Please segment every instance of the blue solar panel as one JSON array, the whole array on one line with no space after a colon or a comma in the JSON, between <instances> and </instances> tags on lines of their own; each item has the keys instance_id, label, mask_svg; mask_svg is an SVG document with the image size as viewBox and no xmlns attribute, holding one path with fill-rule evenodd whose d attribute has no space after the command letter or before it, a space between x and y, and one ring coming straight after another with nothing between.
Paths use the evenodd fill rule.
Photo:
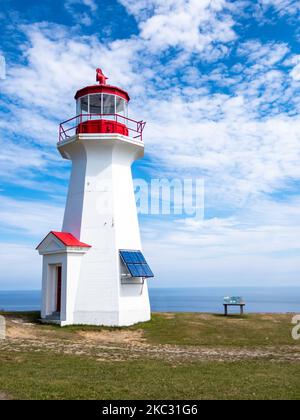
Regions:
<instances>
[{"instance_id":1,"label":"blue solar panel","mask_svg":"<svg viewBox=\"0 0 300 420\"><path fill-rule=\"evenodd\" d=\"M147 278L150 277L154 277L154 275L140 250L120 250L120 255L123 262L127 268L129 272L132 277L143 277Z\"/></svg>"},{"instance_id":2,"label":"blue solar panel","mask_svg":"<svg viewBox=\"0 0 300 420\"><path fill-rule=\"evenodd\" d=\"M141 277L143 276L143 272L141 272L141 269L139 264L126 264L127 267L132 277Z\"/></svg>"},{"instance_id":3,"label":"blue solar panel","mask_svg":"<svg viewBox=\"0 0 300 420\"><path fill-rule=\"evenodd\" d=\"M144 265L145 275L146 273L145 277L154 277L154 275L149 266L147 265L149 264L146 264Z\"/></svg>"},{"instance_id":4,"label":"blue solar panel","mask_svg":"<svg viewBox=\"0 0 300 420\"><path fill-rule=\"evenodd\" d=\"M144 257L141 252L142 251L120 251L122 259L123 259L126 264L133 263L133 264L142 263L146 264L146 261Z\"/></svg>"}]
</instances>

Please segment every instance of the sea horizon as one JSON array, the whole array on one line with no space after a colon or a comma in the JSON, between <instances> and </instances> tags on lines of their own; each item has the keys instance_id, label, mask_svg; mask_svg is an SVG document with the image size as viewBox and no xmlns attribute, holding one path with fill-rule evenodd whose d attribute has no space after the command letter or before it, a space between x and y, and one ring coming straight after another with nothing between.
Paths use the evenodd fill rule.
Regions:
<instances>
[{"instance_id":1,"label":"sea horizon","mask_svg":"<svg viewBox=\"0 0 300 420\"><path fill-rule=\"evenodd\" d=\"M246 286L242 287L232 286L213 286L211 287L199 286L197 287L150 287L149 292L151 308L152 312L200 312L219 313L223 311L223 298L226 296L242 296L246 303L245 312L254 313L300 313L300 286ZM36 311L40 310L41 290L37 289L31 290L0 290L0 310L5 311ZM234 314L239 308L231 308Z\"/></svg>"}]
</instances>

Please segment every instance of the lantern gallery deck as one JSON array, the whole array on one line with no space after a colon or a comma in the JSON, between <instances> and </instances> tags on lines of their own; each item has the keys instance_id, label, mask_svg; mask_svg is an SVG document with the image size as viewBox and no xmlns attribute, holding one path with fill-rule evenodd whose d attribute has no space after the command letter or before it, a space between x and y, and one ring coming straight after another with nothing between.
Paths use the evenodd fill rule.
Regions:
<instances>
[{"instance_id":1,"label":"lantern gallery deck","mask_svg":"<svg viewBox=\"0 0 300 420\"><path fill-rule=\"evenodd\" d=\"M86 134L97 133L115 133L130 136L134 139L142 140L142 135L146 122L142 121L137 121L116 113L108 114L86 113L82 113L61 123L59 127L59 143L77 134L88 133Z\"/></svg>"}]
</instances>

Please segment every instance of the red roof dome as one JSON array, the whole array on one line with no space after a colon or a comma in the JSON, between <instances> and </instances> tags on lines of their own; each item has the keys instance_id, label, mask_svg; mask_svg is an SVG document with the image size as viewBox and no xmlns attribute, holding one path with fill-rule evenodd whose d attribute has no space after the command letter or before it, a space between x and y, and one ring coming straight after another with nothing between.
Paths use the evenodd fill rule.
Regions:
<instances>
[{"instance_id":1,"label":"red roof dome","mask_svg":"<svg viewBox=\"0 0 300 420\"><path fill-rule=\"evenodd\" d=\"M102 70L98 68L97 70L96 68L96 79L99 83L99 85L93 85L85 87L77 91L75 97L76 100L81 97L85 96L89 94L102 93L110 94L118 96L124 99L128 102L130 98L127 92L120 88L115 86L109 85L106 84L107 77L103 74Z\"/></svg>"},{"instance_id":2,"label":"red roof dome","mask_svg":"<svg viewBox=\"0 0 300 420\"><path fill-rule=\"evenodd\" d=\"M89 94L102 93L110 94L118 96L124 99L128 102L130 98L127 92L120 88L115 86L107 85L92 85L83 88L77 91L75 97L76 100L81 97L85 96Z\"/></svg>"}]
</instances>

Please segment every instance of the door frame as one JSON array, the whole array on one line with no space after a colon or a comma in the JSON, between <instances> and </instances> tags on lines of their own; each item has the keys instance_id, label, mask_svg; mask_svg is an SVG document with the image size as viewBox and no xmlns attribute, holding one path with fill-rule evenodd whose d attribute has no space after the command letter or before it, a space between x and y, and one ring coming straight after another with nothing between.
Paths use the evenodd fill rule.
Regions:
<instances>
[{"instance_id":1,"label":"door frame","mask_svg":"<svg viewBox=\"0 0 300 420\"><path fill-rule=\"evenodd\" d=\"M62 265L57 265L55 268L55 283L56 287L55 302L55 312L61 312L61 308L62 282Z\"/></svg>"}]
</instances>

